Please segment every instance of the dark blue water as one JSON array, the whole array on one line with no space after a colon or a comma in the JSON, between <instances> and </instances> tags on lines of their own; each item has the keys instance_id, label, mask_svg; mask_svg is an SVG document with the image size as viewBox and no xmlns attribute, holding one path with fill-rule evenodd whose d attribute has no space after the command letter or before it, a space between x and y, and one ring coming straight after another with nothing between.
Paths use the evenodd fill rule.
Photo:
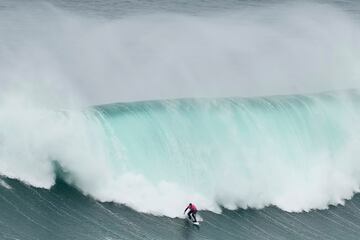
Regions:
<instances>
[{"instance_id":1,"label":"dark blue water","mask_svg":"<svg viewBox=\"0 0 360 240\"><path fill-rule=\"evenodd\" d=\"M23 240L44 239L62 240L67 239L89 240L108 239L275 239L335 239L340 240L359 239L358 234L360 230L360 196L356 195L351 201L347 201L344 206L332 206L326 210L318 210L307 213L288 213L271 206L261 210L250 209L233 211L225 210L220 214L204 211L199 212L204 220L198 228L184 219L153 216L136 212L124 206L112 203L100 203L82 194L77 190L62 181L58 181L51 190L39 189L27 186L17 180L4 179L11 189L0 187L0 233L1 239L19 239Z\"/></svg>"}]
</instances>

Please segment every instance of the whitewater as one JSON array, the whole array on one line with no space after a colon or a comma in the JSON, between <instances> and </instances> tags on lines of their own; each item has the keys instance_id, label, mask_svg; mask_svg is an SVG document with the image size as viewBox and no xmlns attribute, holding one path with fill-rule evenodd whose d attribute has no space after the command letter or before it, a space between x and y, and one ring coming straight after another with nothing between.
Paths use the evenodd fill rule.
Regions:
<instances>
[{"instance_id":1,"label":"whitewater","mask_svg":"<svg viewBox=\"0 0 360 240\"><path fill-rule=\"evenodd\" d=\"M317 1L297 2L275 1L176 1L172 2L120 1L36 1L17 1L0 1L0 204L3 214L0 218L0 236L5 239L302 239L356 239L360 228L360 188L360 128L358 124L360 117L360 57L359 4L354 1ZM190 201L196 203L204 220L200 232L183 223L183 210Z\"/></svg>"}]
</instances>

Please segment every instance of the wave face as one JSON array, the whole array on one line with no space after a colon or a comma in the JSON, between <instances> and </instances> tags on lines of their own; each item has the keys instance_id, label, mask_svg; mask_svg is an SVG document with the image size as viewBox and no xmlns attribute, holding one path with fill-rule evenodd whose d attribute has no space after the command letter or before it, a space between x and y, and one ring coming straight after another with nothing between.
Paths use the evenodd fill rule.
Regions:
<instances>
[{"instance_id":1,"label":"wave face","mask_svg":"<svg viewBox=\"0 0 360 240\"><path fill-rule=\"evenodd\" d=\"M312 95L284 96L263 98L241 99L234 98L220 99L175 100L128 103L99 106L82 111L71 111L27 110L25 120L19 121L18 111L2 115L1 122L5 127L0 130L2 147L0 171L4 175L22 180L34 186L48 188L54 185L57 176L100 201L112 201L125 204L139 211L172 217L181 216L181 209L190 201L196 202L201 209L219 212L221 206L228 209L245 208L262 208L271 204L287 211L304 211L327 208L331 204L340 204L357 192L360 180L359 147L359 127L353 124L359 120L358 108L360 97L356 91Z\"/></svg>"},{"instance_id":2,"label":"wave face","mask_svg":"<svg viewBox=\"0 0 360 240\"><path fill-rule=\"evenodd\" d=\"M124 177L119 186L110 189L118 189L121 193L111 200L126 203L142 211L161 211L170 216L176 216L174 209L180 209L188 199L197 202L205 209L217 211L219 205L232 209L239 207L253 207L260 208L271 204L288 211L300 211L315 208L325 208L329 204L339 204L344 198L348 198L358 189L360 178L358 160L358 133L352 123L357 122L359 115L356 106L358 95L353 95L350 101L346 96L331 94L321 94L316 96L298 96L246 99L192 100L180 100L118 104L98 108L97 113L106 132L106 139L112 139L104 145L112 145L113 156L117 156L112 162L113 168ZM123 187L122 182L128 182ZM157 209L160 203L162 209Z\"/></svg>"}]
</instances>

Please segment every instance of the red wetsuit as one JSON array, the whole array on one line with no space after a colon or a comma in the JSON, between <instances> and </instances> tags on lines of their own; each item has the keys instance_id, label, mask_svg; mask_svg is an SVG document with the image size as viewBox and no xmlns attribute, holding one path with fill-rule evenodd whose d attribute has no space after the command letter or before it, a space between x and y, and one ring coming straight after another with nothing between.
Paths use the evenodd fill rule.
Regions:
<instances>
[{"instance_id":1,"label":"red wetsuit","mask_svg":"<svg viewBox=\"0 0 360 240\"><path fill-rule=\"evenodd\" d=\"M195 205L193 204L189 205L188 208L189 208L191 212L196 213L197 211L197 209Z\"/></svg>"}]
</instances>

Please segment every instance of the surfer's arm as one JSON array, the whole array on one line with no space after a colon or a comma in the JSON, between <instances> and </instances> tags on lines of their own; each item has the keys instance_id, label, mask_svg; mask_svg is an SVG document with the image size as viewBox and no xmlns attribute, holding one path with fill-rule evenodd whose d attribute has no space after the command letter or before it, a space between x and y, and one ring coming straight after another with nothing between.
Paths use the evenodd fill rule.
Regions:
<instances>
[{"instance_id":1,"label":"surfer's arm","mask_svg":"<svg viewBox=\"0 0 360 240\"><path fill-rule=\"evenodd\" d=\"M188 207L184 210L184 215L185 213L189 208L190 207Z\"/></svg>"}]
</instances>

